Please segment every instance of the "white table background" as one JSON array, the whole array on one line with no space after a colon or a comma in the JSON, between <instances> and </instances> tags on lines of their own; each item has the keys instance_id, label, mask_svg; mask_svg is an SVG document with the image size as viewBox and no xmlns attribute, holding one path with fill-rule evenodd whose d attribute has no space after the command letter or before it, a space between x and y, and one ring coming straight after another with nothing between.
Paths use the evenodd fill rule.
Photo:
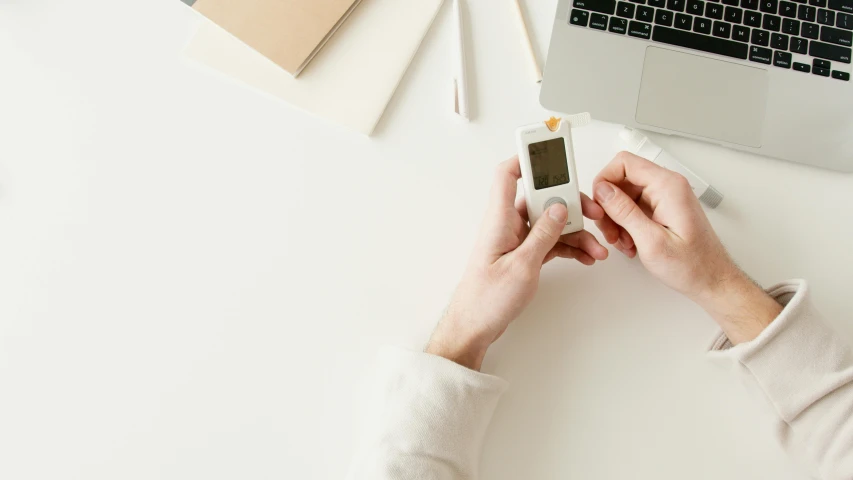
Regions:
<instances>
[{"instance_id":1,"label":"white table background","mask_svg":"<svg viewBox=\"0 0 853 480\"><path fill-rule=\"evenodd\" d=\"M372 139L308 116L183 59L179 53L198 21L178 0L115 1L12 0L0 9L0 479L322 479L343 477L352 454L357 427L356 396L378 346L389 343L421 348L461 274L485 207L494 165L514 153L513 128L546 118L521 45L510 0L469 0L473 122L465 125L452 115L449 95L451 18L445 5ZM497 411L484 451L483 479L805 478L770 437L769 409L751 401L731 373L707 361L703 354L715 330L706 314L650 278L637 262L615 255L591 269L565 261L547 265L536 301L490 353L484 369L513 383ZM677 138L655 138L727 196L722 206L708 215L742 268L766 285L796 276L809 279L817 305L848 338L853 338L853 254L853 177L752 156ZM575 133L579 175L585 187L612 155L615 126L596 123ZM546 49L556 0L526 1L540 56Z\"/></svg>"}]
</instances>

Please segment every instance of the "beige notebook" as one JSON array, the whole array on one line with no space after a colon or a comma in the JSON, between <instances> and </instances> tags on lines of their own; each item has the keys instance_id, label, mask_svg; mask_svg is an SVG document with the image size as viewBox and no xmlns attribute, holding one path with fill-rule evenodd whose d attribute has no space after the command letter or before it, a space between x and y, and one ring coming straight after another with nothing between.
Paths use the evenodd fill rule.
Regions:
<instances>
[{"instance_id":1,"label":"beige notebook","mask_svg":"<svg viewBox=\"0 0 853 480\"><path fill-rule=\"evenodd\" d=\"M194 37L187 46L184 53L189 58L258 90L281 99L298 108L369 135L373 131L444 0L364 0L347 21L328 43L309 68L297 80L269 60L211 22L203 21Z\"/></svg>"},{"instance_id":2,"label":"beige notebook","mask_svg":"<svg viewBox=\"0 0 853 480\"><path fill-rule=\"evenodd\" d=\"M294 76L301 72L362 0L197 0L192 7Z\"/></svg>"}]
</instances>

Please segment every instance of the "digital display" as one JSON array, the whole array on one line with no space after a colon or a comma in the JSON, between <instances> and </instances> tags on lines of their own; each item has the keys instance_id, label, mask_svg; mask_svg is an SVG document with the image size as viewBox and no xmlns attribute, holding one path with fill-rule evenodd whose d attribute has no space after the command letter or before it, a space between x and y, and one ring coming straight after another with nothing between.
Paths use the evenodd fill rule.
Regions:
<instances>
[{"instance_id":1,"label":"digital display","mask_svg":"<svg viewBox=\"0 0 853 480\"><path fill-rule=\"evenodd\" d=\"M566 149L564 138L558 138L527 145L530 158L534 183L534 188L537 190L565 184L570 182Z\"/></svg>"}]
</instances>

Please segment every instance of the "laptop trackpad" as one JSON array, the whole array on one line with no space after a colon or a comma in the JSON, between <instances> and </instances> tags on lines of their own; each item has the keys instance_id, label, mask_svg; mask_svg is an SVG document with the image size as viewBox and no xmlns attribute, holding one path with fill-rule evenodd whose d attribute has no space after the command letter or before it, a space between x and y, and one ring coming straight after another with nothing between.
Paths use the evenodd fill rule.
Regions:
<instances>
[{"instance_id":1,"label":"laptop trackpad","mask_svg":"<svg viewBox=\"0 0 853 480\"><path fill-rule=\"evenodd\" d=\"M641 87L635 119L639 123L751 147L760 147L765 114L768 88L767 72L762 69L650 46L646 51Z\"/></svg>"}]
</instances>

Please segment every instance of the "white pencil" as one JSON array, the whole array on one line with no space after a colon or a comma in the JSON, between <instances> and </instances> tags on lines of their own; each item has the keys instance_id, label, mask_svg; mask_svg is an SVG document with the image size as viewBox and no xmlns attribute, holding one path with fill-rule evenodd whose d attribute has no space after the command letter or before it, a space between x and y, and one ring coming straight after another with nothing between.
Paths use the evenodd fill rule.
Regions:
<instances>
[{"instance_id":1,"label":"white pencil","mask_svg":"<svg viewBox=\"0 0 853 480\"><path fill-rule=\"evenodd\" d=\"M454 89L454 104L455 112L463 118L467 120L469 118L468 101L468 90L466 70L466 63L464 41L463 19L460 0L454 0L453 6L455 21L456 46L453 85Z\"/></svg>"},{"instance_id":2,"label":"white pencil","mask_svg":"<svg viewBox=\"0 0 853 480\"><path fill-rule=\"evenodd\" d=\"M519 0L514 0L515 5L516 7L517 15L522 32L523 42L527 50L534 70L534 74L536 82L539 83L543 80L543 75L534 51L531 39Z\"/></svg>"}]
</instances>

